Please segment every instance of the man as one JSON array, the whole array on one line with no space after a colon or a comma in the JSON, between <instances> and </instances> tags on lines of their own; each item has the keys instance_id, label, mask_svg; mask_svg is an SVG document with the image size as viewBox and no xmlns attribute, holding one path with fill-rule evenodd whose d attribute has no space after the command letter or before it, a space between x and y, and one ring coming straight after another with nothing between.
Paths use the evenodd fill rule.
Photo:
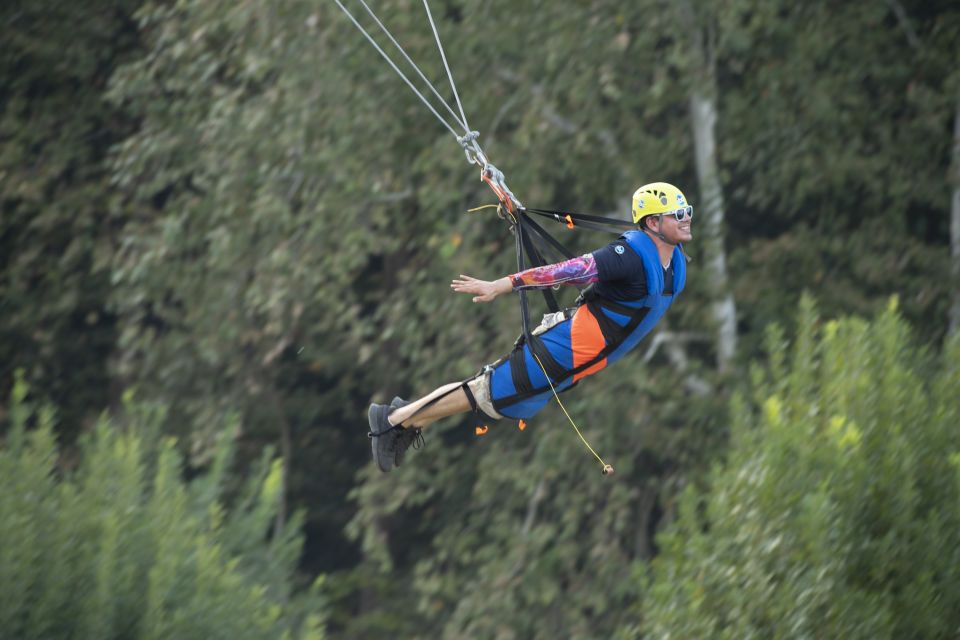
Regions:
<instances>
[{"instance_id":1,"label":"man","mask_svg":"<svg viewBox=\"0 0 960 640\"><path fill-rule=\"evenodd\" d=\"M462 275L450 284L455 292L473 294L473 302L490 302L500 295L526 288L543 288L559 284L590 284L573 308L545 316L542 324L516 346L509 355L486 367L468 381L447 384L411 403L396 397L390 405L371 404L368 414L374 461L384 473L401 463L407 448L422 444L422 429L436 420L471 410L481 412L491 419L533 417L557 393L614 362L633 348L653 327L685 285L686 259L681 243L691 241L692 208L678 187L658 181L641 187L633 195L632 218L638 229L625 232L618 240L594 252L567 261L531 269L489 282Z\"/></svg>"}]
</instances>

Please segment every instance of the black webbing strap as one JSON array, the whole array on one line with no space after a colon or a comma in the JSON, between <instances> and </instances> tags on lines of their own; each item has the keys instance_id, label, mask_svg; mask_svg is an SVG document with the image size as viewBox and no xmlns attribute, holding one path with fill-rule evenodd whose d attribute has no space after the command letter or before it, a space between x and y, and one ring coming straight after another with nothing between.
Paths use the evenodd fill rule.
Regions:
<instances>
[{"instance_id":1,"label":"black webbing strap","mask_svg":"<svg viewBox=\"0 0 960 640\"><path fill-rule=\"evenodd\" d=\"M521 238L524 247L534 267L544 266L546 263L542 255L535 245L530 233L524 233ZM543 288L541 292L548 307L551 312L557 312L560 308L555 296L550 288Z\"/></svg>"},{"instance_id":2,"label":"black webbing strap","mask_svg":"<svg viewBox=\"0 0 960 640\"><path fill-rule=\"evenodd\" d=\"M522 347L522 341L510 354L508 360L512 379L514 383L517 393L530 393L534 388L530 380L525 361L525 352Z\"/></svg>"},{"instance_id":3,"label":"black webbing strap","mask_svg":"<svg viewBox=\"0 0 960 640\"><path fill-rule=\"evenodd\" d=\"M594 295L589 295L584 297L584 302L591 302L601 306L627 318L631 318L639 311L647 307L633 307L621 304L615 301Z\"/></svg>"},{"instance_id":4,"label":"black webbing strap","mask_svg":"<svg viewBox=\"0 0 960 640\"><path fill-rule=\"evenodd\" d=\"M570 259L575 257L574 253L554 238L531 218L522 213L520 215L527 228L533 232L535 241L544 242L550 247L559 255L566 259Z\"/></svg>"},{"instance_id":5,"label":"black webbing strap","mask_svg":"<svg viewBox=\"0 0 960 640\"><path fill-rule=\"evenodd\" d=\"M627 307L608 300L597 298L593 301L600 306L607 306L617 313L626 312L630 319L626 325L619 330L619 337L613 342L608 342L594 358L572 369L568 370L561 367L559 372L551 373L546 361L542 361L555 385L559 385L568 378L575 376L602 361L620 345L624 339L632 333L646 317L650 310L650 307ZM513 395L498 399L493 401L494 407L499 410L550 390L550 385L521 392L519 391ZM533 351L540 357L538 350ZM601 332L604 327L601 323ZM601 319L597 317L599 324Z\"/></svg>"},{"instance_id":6,"label":"black webbing strap","mask_svg":"<svg viewBox=\"0 0 960 640\"><path fill-rule=\"evenodd\" d=\"M521 311L522 333L509 357L509 365L511 369L511 375L518 393L526 396L535 395L524 356L523 343L529 344L532 352L537 356L548 377L553 378L565 375L566 369L555 360L540 338L531 334L529 322L529 310L526 290L519 289ZM573 253L552 238L521 211L515 220L514 229L518 272L525 270L524 251L537 266L545 264L540 248L544 245L537 246L539 242L546 241L556 250L562 254L572 257ZM543 290L545 299L552 312L559 312L559 306L550 289ZM536 232L528 233L528 226Z\"/></svg>"},{"instance_id":7,"label":"black webbing strap","mask_svg":"<svg viewBox=\"0 0 960 640\"><path fill-rule=\"evenodd\" d=\"M544 253L551 250L566 259L574 258L574 253L555 239L521 210L515 219L514 230L517 258L518 272L525 270L524 251L529 256L531 261L537 266L542 266L547 263L544 258ZM519 292L523 328L522 335L529 341L530 328L529 317L529 307L526 290L520 288ZM541 290L548 306L552 312L557 312L560 308L551 290L547 288Z\"/></svg>"},{"instance_id":8,"label":"black webbing strap","mask_svg":"<svg viewBox=\"0 0 960 640\"><path fill-rule=\"evenodd\" d=\"M585 221L578 221L572 229L587 229L620 235L630 228L612 228L603 224L587 222Z\"/></svg>"},{"instance_id":9,"label":"black webbing strap","mask_svg":"<svg viewBox=\"0 0 960 640\"><path fill-rule=\"evenodd\" d=\"M568 225L572 220L574 224L574 228L579 227L615 233L619 233L635 227L631 221L562 211L533 208L526 208L524 211L548 218L562 224ZM620 227L620 229L612 229L608 227Z\"/></svg>"},{"instance_id":10,"label":"black webbing strap","mask_svg":"<svg viewBox=\"0 0 960 640\"><path fill-rule=\"evenodd\" d=\"M522 214L516 218L516 223L514 226L515 246L517 257L517 263L518 273L525 270L524 255L524 237L523 218ZM522 333L523 336L529 338L529 311L528 306L527 293L525 289L519 289L518 293L519 295L521 311Z\"/></svg>"},{"instance_id":11,"label":"black webbing strap","mask_svg":"<svg viewBox=\"0 0 960 640\"><path fill-rule=\"evenodd\" d=\"M625 337L624 332L624 328L603 312L601 304L594 298L585 303L587 307L596 320L599 328L604 338L606 344L613 342L619 343Z\"/></svg>"},{"instance_id":12,"label":"black webbing strap","mask_svg":"<svg viewBox=\"0 0 960 640\"><path fill-rule=\"evenodd\" d=\"M555 380L565 378L568 370L555 360L539 335L532 335L528 343L532 352L538 359L548 377Z\"/></svg>"},{"instance_id":13,"label":"black webbing strap","mask_svg":"<svg viewBox=\"0 0 960 640\"><path fill-rule=\"evenodd\" d=\"M470 388L468 383L473 379L469 379L466 381L462 382L460 387L464 392L472 411L476 413L478 410L478 405L476 401L475 397Z\"/></svg>"},{"instance_id":14,"label":"black webbing strap","mask_svg":"<svg viewBox=\"0 0 960 640\"><path fill-rule=\"evenodd\" d=\"M530 331L528 303L525 290L520 289L521 311L523 326L522 339L518 339L516 351L520 351L520 357L512 357L510 361L512 374L516 369L520 380L532 391L532 386L527 369L525 360L522 356L522 343L525 341L539 360L548 376L552 378L565 373L565 368L556 361L538 336L532 335ZM524 262L523 251L525 248L532 261L541 263L537 266L542 266L543 260L530 236L524 228L528 225L537 226L529 217L520 212L515 225L515 231L518 265L518 271L524 271ZM559 311L559 307L549 289L544 289L543 293L548 305L553 312ZM553 240L565 253L570 253L567 249ZM550 237L544 233L545 239Z\"/></svg>"}]
</instances>

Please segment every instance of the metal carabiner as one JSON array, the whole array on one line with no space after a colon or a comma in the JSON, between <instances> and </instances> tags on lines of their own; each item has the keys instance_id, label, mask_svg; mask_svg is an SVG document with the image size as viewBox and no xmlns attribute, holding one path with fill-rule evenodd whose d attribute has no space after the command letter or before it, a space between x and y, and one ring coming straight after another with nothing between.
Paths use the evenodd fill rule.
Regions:
<instances>
[{"instance_id":1,"label":"metal carabiner","mask_svg":"<svg viewBox=\"0 0 960 640\"><path fill-rule=\"evenodd\" d=\"M481 180L485 182L494 192L501 204L505 207L508 212L512 214L515 206L515 199L511 197L503 179L503 174L494 165L487 163L483 168L481 174Z\"/></svg>"},{"instance_id":2,"label":"metal carabiner","mask_svg":"<svg viewBox=\"0 0 960 640\"><path fill-rule=\"evenodd\" d=\"M477 141L479 135L479 131L468 131L465 135L456 137L458 142L464 150L467 160L472 164L485 164L485 159Z\"/></svg>"}]
</instances>

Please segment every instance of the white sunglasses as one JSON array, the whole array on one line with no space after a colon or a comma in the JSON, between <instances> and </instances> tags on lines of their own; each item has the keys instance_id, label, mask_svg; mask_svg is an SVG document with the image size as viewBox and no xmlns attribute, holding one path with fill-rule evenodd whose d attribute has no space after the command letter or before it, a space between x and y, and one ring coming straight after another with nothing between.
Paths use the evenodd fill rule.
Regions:
<instances>
[{"instance_id":1,"label":"white sunglasses","mask_svg":"<svg viewBox=\"0 0 960 640\"><path fill-rule=\"evenodd\" d=\"M668 216L672 216L679 222L685 219L688 215L692 220L693 212L693 207L689 205L687 206L681 207L675 210L666 212L659 215Z\"/></svg>"}]
</instances>

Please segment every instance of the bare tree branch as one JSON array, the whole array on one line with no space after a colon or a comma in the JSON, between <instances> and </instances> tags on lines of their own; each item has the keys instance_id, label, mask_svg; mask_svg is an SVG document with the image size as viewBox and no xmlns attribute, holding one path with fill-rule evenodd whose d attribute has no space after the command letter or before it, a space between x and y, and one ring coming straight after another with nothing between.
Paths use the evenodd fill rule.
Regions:
<instances>
[{"instance_id":1,"label":"bare tree branch","mask_svg":"<svg viewBox=\"0 0 960 640\"><path fill-rule=\"evenodd\" d=\"M895 15L900 26L904 31L908 44L917 51L921 48L921 42L915 31L903 6L898 0L887 0L888 5Z\"/></svg>"},{"instance_id":2,"label":"bare tree branch","mask_svg":"<svg viewBox=\"0 0 960 640\"><path fill-rule=\"evenodd\" d=\"M535 521L536 516L539 504L545 496L546 492L545 480L541 477L535 489L530 498L524 522L521 531L522 536L526 538L529 534Z\"/></svg>"},{"instance_id":3,"label":"bare tree branch","mask_svg":"<svg viewBox=\"0 0 960 640\"><path fill-rule=\"evenodd\" d=\"M960 285L960 232L960 94L956 98L954 121L954 134L951 163L951 221L950 225L951 247L951 270L954 285L949 316L949 326L948 331L951 335L960 329Z\"/></svg>"}]
</instances>

